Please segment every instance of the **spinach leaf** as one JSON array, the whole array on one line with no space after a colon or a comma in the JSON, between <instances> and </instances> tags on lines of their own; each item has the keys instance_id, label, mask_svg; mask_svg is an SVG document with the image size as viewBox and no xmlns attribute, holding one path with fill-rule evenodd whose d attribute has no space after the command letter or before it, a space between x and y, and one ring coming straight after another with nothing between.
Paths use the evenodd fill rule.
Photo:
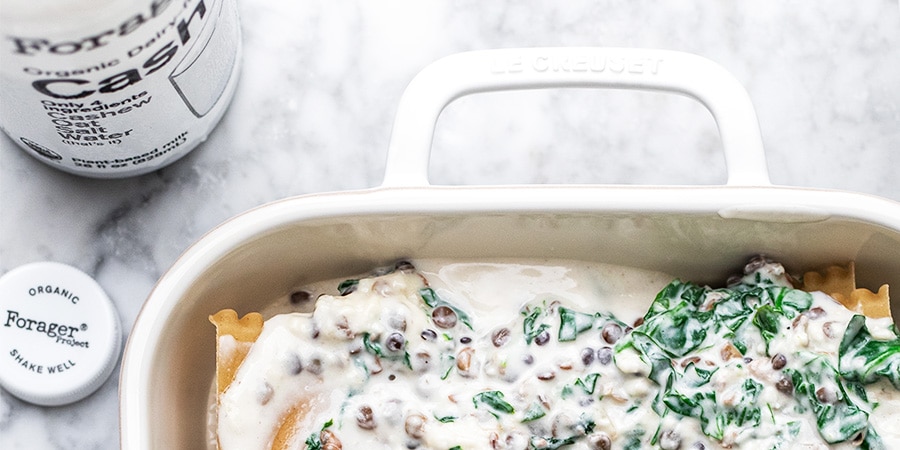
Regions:
<instances>
[{"instance_id":1,"label":"spinach leaf","mask_svg":"<svg viewBox=\"0 0 900 450\"><path fill-rule=\"evenodd\" d=\"M593 326L596 315L588 314L572 310L564 307L559 307L560 321L560 328L558 334L558 338L560 342L572 341L576 339L577 335L585 331L590 330Z\"/></svg>"},{"instance_id":2,"label":"spinach leaf","mask_svg":"<svg viewBox=\"0 0 900 450\"><path fill-rule=\"evenodd\" d=\"M683 375L682 380L688 387L697 388L707 384L712 376L719 368L718 366L709 370L698 367L696 363L691 362L686 365Z\"/></svg>"},{"instance_id":3,"label":"spinach leaf","mask_svg":"<svg viewBox=\"0 0 900 450\"><path fill-rule=\"evenodd\" d=\"M586 376L583 380L581 378L577 378L574 385L581 387L584 392L589 395L592 395L595 389L597 381L601 374L598 373L591 373Z\"/></svg>"},{"instance_id":4,"label":"spinach leaf","mask_svg":"<svg viewBox=\"0 0 900 450\"><path fill-rule=\"evenodd\" d=\"M675 358L684 356L700 347L706 338L708 328L702 319L693 314L688 308L675 308L667 314L658 316L646 327L644 332L649 336L671 357Z\"/></svg>"},{"instance_id":5,"label":"spinach leaf","mask_svg":"<svg viewBox=\"0 0 900 450\"><path fill-rule=\"evenodd\" d=\"M782 310L790 314L788 318L792 318L799 313L810 309L813 300L811 294L802 290L786 288L781 288L781 292L775 298L775 304Z\"/></svg>"},{"instance_id":6,"label":"spinach leaf","mask_svg":"<svg viewBox=\"0 0 900 450\"><path fill-rule=\"evenodd\" d=\"M453 355L442 352L440 359L442 375L441 376L441 380L446 380L451 373L453 368L456 367L455 359L456 359Z\"/></svg>"},{"instance_id":7,"label":"spinach leaf","mask_svg":"<svg viewBox=\"0 0 900 450\"><path fill-rule=\"evenodd\" d=\"M868 431L863 442L859 446L860 449L867 450L885 450L886 448L882 440L873 427L869 427Z\"/></svg>"},{"instance_id":8,"label":"spinach leaf","mask_svg":"<svg viewBox=\"0 0 900 450\"><path fill-rule=\"evenodd\" d=\"M722 289L721 290L712 291L706 295L719 298L711 302L716 322L718 326L729 330L732 334L741 329L748 319L753 313L753 309L748 303L748 297L753 295L735 290Z\"/></svg>"},{"instance_id":9,"label":"spinach leaf","mask_svg":"<svg viewBox=\"0 0 900 450\"><path fill-rule=\"evenodd\" d=\"M564 446L570 445L576 443L576 437L572 436L567 438L546 437L532 436L530 442L530 449L541 450L554 450Z\"/></svg>"},{"instance_id":10,"label":"spinach leaf","mask_svg":"<svg viewBox=\"0 0 900 450\"><path fill-rule=\"evenodd\" d=\"M703 343L712 324L713 311L699 311L697 303L702 304L703 293L708 291L701 289L694 289L679 281L675 281L660 293L655 300L650 312L645 316L644 323L634 331L639 330L652 340L654 344L669 356L674 358L683 356L700 347ZM667 292L680 296L690 293L686 298L673 298L662 295Z\"/></svg>"},{"instance_id":11,"label":"spinach leaf","mask_svg":"<svg viewBox=\"0 0 900 450\"><path fill-rule=\"evenodd\" d=\"M651 337L642 331L638 331L640 327L632 331L622 343L616 347L616 353L619 353L628 347L632 347L638 351L642 356L644 361L651 365L650 379L660 385L664 385L663 379L672 371L672 359L661 346L656 343Z\"/></svg>"},{"instance_id":12,"label":"spinach leaf","mask_svg":"<svg viewBox=\"0 0 900 450\"><path fill-rule=\"evenodd\" d=\"M496 412L511 414L515 412L515 410L513 406L504 400L504 394L499 391L484 391L486 392L481 392L473 396L473 403L476 408L481 404L486 405Z\"/></svg>"},{"instance_id":13,"label":"spinach leaf","mask_svg":"<svg viewBox=\"0 0 900 450\"><path fill-rule=\"evenodd\" d=\"M759 426L761 419L761 408L757 406L757 402L759 395L763 388L761 384L749 378L744 381L742 395L732 408L725 408L724 414L726 424L734 424L738 426L743 426L749 423L754 427Z\"/></svg>"},{"instance_id":14,"label":"spinach leaf","mask_svg":"<svg viewBox=\"0 0 900 450\"><path fill-rule=\"evenodd\" d=\"M319 432L312 433L305 441L308 450L323 450L323 443L320 437L320 432L333 425L333 421L334 420L330 419L324 423Z\"/></svg>"},{"instance_id":15,"label":"spinach leaf","mask_svg":"<svg viewBox=\"0 0 900 450\"><path fill-rule=\"evenodd\" d=\"M773 303L759 307L753 317L752 322L759 330L766 344L767 355L768 349L771 342L779 333L781 329L781 319L783 316Z\"/></svg>"},{"instance_id":16,"label":"spinach leaf","mask_svg":"<svg viewBox=\"0 0 900 450\"><path fill-rule=\"evenodd\" d=\"M471 330L473 330L470 317L465 312L454 305L440 298L432 288L423 288L418 291L425 304L429 307L433 309L441 306L445 306L451 309L457 316L462 323Z\"/></svg>"},{"instance_id":17,"label":"spinach leaf","mask_svg":"<svg viewBox=\"0 0 900 450\"><path fill-rule=\"evenodd\" d=\"M643 447L641 441L641 439L646 432L643 429L637 428L628 433L626 436L626 440L624 444L624 450L639 450Z\"/></svg>"},{"instance_id":18,"label":"spinach leaf","mask_svg":"<svg viewBox=\"0 0 900 450\"><path fill-rule=\"evenodd\" d=\"M596 424L590 415L585 414L587 413L582 413L580 416L575 428L578 432L579 435L587 435L593 432L596 426Z\"/></svg>"},{"instance_id":19,"label":"spinach leaf","mask_svg":"<svg viewBox=\"0 0 900 450\"><path fill-rule=\"evenodd\" d=\"M893 340L883 341L873 339L867 328L864 315L855 315L849 322L843 338L839 348L839 364L840 372L847 380L871 383L883 377L889 380L895 388L900 389L900 340L895 331Z\"/></svg>"},{"instance_id":20,"label":"spinach leaf","mask_svg":"<svg viewBox=\"0 0 900 450\"><path fill-rule=\"evenodd\" d=\"M421 288L419 293L426 305L432 308L434 308L440 305L442 301L439 298L434 290L430 288Z\"/></svg>"},{"instance_id":21,"label":"spinach leaf","mask_svg":"<svg viewBox=\"0 0 900 450\"><path fill-rule=\"evenodd\" d=\"M318 432L312 434L306 439L305 443L307 447L307 450L322 450L323 446Z\"/></svg>"},{"instance_id":22,"label":"spinach leaf","mask_svg":"<svg viewBox=\"0 0 900 450\"><path fill-rule=\"evenodd\" d=\"M706 391L698 390L690 394L686 394L674 389L668 389L663 393L662 401L670 410L683 416L696 418L700 421L702 431L708 436L721 440L724 436L724 422L719 421L725 418L719 414L715 391Z\"/></svg>"},{"instance_id":23,"label":"spinach leaf","mask_svg":"<svg viewBox=\"0 0 900 450\"><path fill-rule=\"evenodd\" d=\"M550 325L543 323L537 323L537 322L543 311L541 307L534 307L527 313L523 322L523 327L526 343L530 344L535 338L550 327Z\"/></svg>"},{"instance_id":24,"label":"spinach leaf","mask_svg":"<svg viewBox=\"0 0 900 450\"><path fill-rule=\"evenodd\" d=\"M359 281L358 279L349 279L341 282L337 287L338 291L342 296L347 295L355 291L358 285Z\"/></svg>"},{"instance_id":25,"label":"spinach leaf","mask_svg":"<svg viewBox=\"0 0 900 450\"><path fill-rule=\"evenodd\" d=\"M389 360L402 361L407 368L412 369L409 353L405 350L403 353L389 354L384 352L382 345L378 340L373 340L369 332L363 332L362 339L364 348L367 352L380 358ZM403 346L405 349L406 343L404 342Z\"/></svg>"},{"instance_id":26,"label":"spinach leaf","mask_svg":"<svg viewBox=\"0 0 900 450\"><path fill-rule=\"evenodd\" d=\"M779 333L783 327L781 322L783 318L789 320L795 317L803 311L808 310L812 303L812 296L806 292L789 288L773 287L751 289L742 295L757 297L764 303L756 307L752 322L758 329L765 342L767 354L771 342Z\"/></svg>"},{"instance_id":27,"label":"spinach leaf","mask_svg":"<svg viewBox=\"0 0 900 450\"><path fill-rule=\"evenodd\" d=\"M545 416L546 412L542 406L539 402L534 402L525 412L521 421L524 423L536 420L541 418Z\"/></svg>"},{"instance_id":28,"label":"spinach leaf","mask_svg":"<svg viewBox=\"0 0 900 450\"><path fill-rule=\"evenodd\" d=\"M708 289L692 283L683 282L679 280L675 280L671 282L659 292L644 318L645 322L649 319L659 314L664 313L672 308L677 304L684 302L693 308L697 308L701 306Z\"/></svg>"},{"instance_id":29,"label":"spinach leaf","mask_svg":"<svg viewBox=\"0 0 900 450\"><path fill-rule=\"evenodd\" d=\"M812 410L816 417L817 428L823 439L830 444L848 441L857 437L862 433L867 433L869 429L868 413L858 407L846 393L838 373L825 359L820 357L812 360L801 370L785 369L785 373L790 376L794 386L794 393L804 406ZM832 393L834 398L824 399L823 390L828 390L836 388L836 392Z\"/></svg>"}]
</instances>

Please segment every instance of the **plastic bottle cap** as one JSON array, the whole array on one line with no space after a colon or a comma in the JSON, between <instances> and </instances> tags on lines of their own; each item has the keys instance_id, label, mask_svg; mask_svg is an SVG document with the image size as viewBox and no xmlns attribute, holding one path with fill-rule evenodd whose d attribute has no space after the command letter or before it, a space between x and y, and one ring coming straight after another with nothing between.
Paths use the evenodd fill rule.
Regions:
<instances>
[{"instance_id":1,"label":"plastic bottle cap","mask_svg":"<svg viewBox=\"0 0 900 450\"><path fill-rule=\"evenodd\" d=\"M71 266L54 262L38 262L17 267L0 277L0 385L20 399L35 404L53 406L77 402L97 390L107 379L117 364L122 344L120 321L114 306L99 284L85 273Z\"/></svg>"}]
</instances>

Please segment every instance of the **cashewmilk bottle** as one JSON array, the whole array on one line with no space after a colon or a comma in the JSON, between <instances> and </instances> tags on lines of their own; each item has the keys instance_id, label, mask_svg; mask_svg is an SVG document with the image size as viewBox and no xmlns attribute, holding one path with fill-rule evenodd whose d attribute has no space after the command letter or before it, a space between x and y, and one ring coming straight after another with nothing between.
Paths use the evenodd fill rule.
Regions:
<instances>
[{"instance_id":1,"label":"cashewmilk bottle","mask_svg":"<svg viewBox=\"0 0 900 450\"><path fill-rule=\"evenodd\" d=\"M170 164L202 142L222 116L232 96L237 82L241 48L236 0L4 0L0 12L0 126L23 149L42 162L71 173L98 178L116 178L144 174Z\"/></svg>"}]
</instances>

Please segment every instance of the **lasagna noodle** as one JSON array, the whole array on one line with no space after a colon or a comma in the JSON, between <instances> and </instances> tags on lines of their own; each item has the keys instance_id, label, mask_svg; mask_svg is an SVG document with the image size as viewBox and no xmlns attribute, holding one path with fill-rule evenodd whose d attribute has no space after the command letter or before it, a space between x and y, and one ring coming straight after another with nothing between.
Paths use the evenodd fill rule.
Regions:
<instances>
[{"instance_id":1,"label":"lasagna noodle","mask_svg":"<svg viewBox=\"0 0 900 450\"><path fill-rule=\"evenodd\" d=\"M291 448L297 438L298 429L303 420L310 411L312 402L306 401L301 401L288 411L282 419L279 427L273 439L272 450L286 450Z\"/></svg>"},{"instance_id":2,"label":"lasagna noodle","mask_svg":"<svg viewBox=\"0 0 900 450\"><path fill-rule=\"evenodd\" d=\"M832 265L821 271L813 271L803 274L801 289L811 292L820 291L832 297L849 310L859 313L871 318L882 318L891 317L888 285L882 285L876 293L864 288L858 288L856 284L854 263L850 262L846 266Z\"/></svg>"},{"instance_id":3,"label":"lasagna noodle","mask_svg":"<svg viewBox=\"0 0 900 450\"><path fill-rule=\"evenodd\" d=\"M227 309L218 312L208 318L216 327L217 335L216 344L216 382L217 394L220 395L226 390L233 380L237 372L263 328L263 319L260 313L252 312L239 319L235 310Z\"/></svg>"}]
</instances>

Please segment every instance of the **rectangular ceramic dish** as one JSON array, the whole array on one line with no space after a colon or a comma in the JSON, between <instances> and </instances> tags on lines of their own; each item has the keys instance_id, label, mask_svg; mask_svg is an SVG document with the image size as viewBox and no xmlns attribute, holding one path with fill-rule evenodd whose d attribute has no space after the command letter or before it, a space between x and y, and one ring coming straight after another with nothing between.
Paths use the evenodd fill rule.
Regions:
<instances>
[{"instance_id":1,"label":"rectangular ceramic dish","mask_svg":"<svg viewBox=\"0 0 900 450\"><path fill-rule=\"evenodd\" d=\"M369 190L311 195L283 200L249 211L217 227L190 248L158 282L135 323L123 359L120 392L121 446L130 449L206 448L208 397L214 369L214 330L206 317L225 307L244 313L256 310L307 282L357 274L402 258L492 258L505 257L564 258L604 262L657 270L700 282L718 281L742 266L749 256L763 252L790 267L809 268L855 260L860 285L874 290L884 283L900 287L900 203L854 193L770 185L755 114L743 87L719 66L697 56L661 51L574 48L488 51L454 55L431 65L412 81L399 106L383 186ZM427 163L434 124L441 109L458 96L494 90L576 86L664 90L693 96L710 109L718 124L726 155L728 182L723 186L551 186L439 187L428 184Z\"/></svg>"}]
</instances>

